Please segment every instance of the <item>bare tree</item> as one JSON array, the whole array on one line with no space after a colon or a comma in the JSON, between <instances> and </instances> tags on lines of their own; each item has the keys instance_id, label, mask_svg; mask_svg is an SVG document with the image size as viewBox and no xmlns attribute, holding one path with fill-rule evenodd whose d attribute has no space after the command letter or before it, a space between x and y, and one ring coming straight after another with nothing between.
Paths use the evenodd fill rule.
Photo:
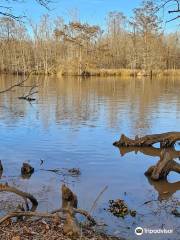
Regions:
<instances>
[{"instance_id":1,"label":"bare tree","mask_svg":"<svg viewBox=\"0 0 180 240\"><path fill-rule=\"evenodd\" d=\"M139 39L137 40L135 48L139 48L139 54L138 58L141 63L140 67L146 70L150 70L155 66L152 66L158 62L154 59L157 55L158 54L154 54L154 50L156 51L155 45L157 44L156 39L160 40L159 39L160 29L160 24L161 22L157 14L155 13L157 8L153 1L149 0L150 1L143 1L141 7L137 8L134 9L134 16L131 22L132 27L133 25L134 45L135 43L135 39Z\"/></svg>"}]
</instances>

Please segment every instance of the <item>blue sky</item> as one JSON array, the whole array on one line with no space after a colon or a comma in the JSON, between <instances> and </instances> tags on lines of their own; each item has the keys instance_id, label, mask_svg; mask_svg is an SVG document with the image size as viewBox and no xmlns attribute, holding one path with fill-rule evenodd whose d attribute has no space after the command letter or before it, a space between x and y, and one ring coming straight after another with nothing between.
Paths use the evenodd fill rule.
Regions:
<instances>
[{"instance_id":1,"label":"blue sky","mask_svg":"<svg viewBox=\"0 0 180 240\"><path fill-rule=\"evenodd\" d=\"M105 18L108 12L113 11L119 11L123 12L126 16L130 17L134 8L139 7L142 1L140 0L52 0L55 2L50 5L51 11L47 11L46 9L41 6L37 4L35 0L26 0L26 3L17 4L13 4L14 9L14 13L17 15L24 14L30 18L32 18L36 23L43 14L49 14L53 19L57 16L62 16L67 22L73 16L77 16L79 20L83 22L87 22L91 24L97 24L104 28L105 24ZM171 23L166 27L168 32L170 32L177 29L177 25L180 21L176 21Z\"/></svg>"},{"instance_id":2,"label":"blue sky","mask_svg":"<svg viewBox=\"0 0 180 240\"><path fill-rule=\"evenodd\" d=\"M53 10L49 12L47 11L32 0L28 0L27 3L19 4L14 4L15 13L20 14L24 13L36 21L37 21L42 14L47 13L53 17L58 16L62 16L66 19L69 19L71 15L75 15L79 16L80 20L84 22L88 22L94 24L98 24L103 25L105 21L105 17L109 11L120 11L125 13L125 15L130 16L132 13L132 9L139 6L141 0L54 0L55 3L51 4L50 6Z\"/></svg>"}]
</instances>

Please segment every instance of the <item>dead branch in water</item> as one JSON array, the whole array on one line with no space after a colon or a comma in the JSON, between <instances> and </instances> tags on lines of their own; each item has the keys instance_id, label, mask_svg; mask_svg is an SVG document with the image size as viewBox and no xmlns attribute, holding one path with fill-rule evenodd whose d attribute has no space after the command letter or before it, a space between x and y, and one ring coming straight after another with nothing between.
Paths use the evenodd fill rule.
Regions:
<instances>
[{"instance_id":1,"label":"dead branch in water","mask_svg":"<svg viewBox=\"0 0 180 240\"><path fill-rule=\"evenodd\" d=\"M15 84L11 86L4 90L0 91L0 94L3 93L10 91L14 88L17 87L23 86L24 82L26 82L30 77L33 73L35 71L31 71L26 78Z\"/></svg>"},{"instance_id":2,"label":"dead branch in water","mask_svg":"<svg viewBox=\"0 0 180 240\"><path fill-rule=\"evenodd\" d=\"M27 209L29 209L28 203L27 200L28 199L30 200L32 204L31 211L35 211L38 205L38 202L34 196L28 193L22 191L14 187L10 186L6 183L7 184L0 184L0 192L11 192L16 194L20 196L24 199Z\"/></svg>"},{"instance_id":3,"label":"dead branch in water","mask_svg":"<svg viewBox=\"0 0 180 240\"><path fill-rule=\"evenodd\" d=\"M92 213L96 206L98 201L102 195L108 188L108 186L105 186L98 195L94 202L93 202L92 206L90 210L90 213Z\"/></svg>"},{"instance_id":4,"label":"dead branch in water","mask_svg":"<svg viewBox=\"0 0 180 240\"><path fill-rule=\"evenodd\" d=\"M147 135L143 137L140 137L136 136L135 139L131 139L122 134L120 140L113 143L114 146L121 147L147 147L151 146L156 143L160 143L160 147L163 148L173 147L176 142L176 141L180 140L180 132L166 132L168 133L157 134Z\"/></svg>"},{"instance_id":5,"label":"dead branch in water","mask_svg":"<svg viewBox=\"0 0 180 240\"><path fill-rule=\"evenodd\" d=\"M37 99L30 97L33 95L39 92L37 91L32 91L36 88L38 87L35 85L33 85L30 90L28 94L25 95L25 94L22 96L18 98L21 99L31 102L29 101L34 101Z\"/></svg>"}]
</instances>

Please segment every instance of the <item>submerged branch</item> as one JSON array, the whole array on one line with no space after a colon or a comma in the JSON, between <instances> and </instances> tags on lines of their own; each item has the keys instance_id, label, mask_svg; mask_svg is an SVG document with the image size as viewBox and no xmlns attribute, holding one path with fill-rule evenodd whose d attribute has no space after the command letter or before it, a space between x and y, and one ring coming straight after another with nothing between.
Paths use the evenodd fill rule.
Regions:
<instances>
[{"instance_id":1,"label":"submerged branch","mask_svg":"<svg viewBox=\"0 0 180 240\"><path fill-rule=\"evenodd\" d=\"M18 83L15 84L11 86L4 90L0 91L0 94L3 93L10 91L14 88L17 87L22 86L24 82L26 82L30 77L34 71L31 71L26 78Z\"/></svg>"},{"instance_id":2,"label":"submerged branch","mask_svg":"<svg viewBox=\"0 0 180 240\"><path fill-rule=\"evenodd\" d=\"M30 89L28 94L25 95L25 94L22 96L18 98L21 99L26 100L30 102L30 101L34 101L37 99L30 97L33 95L37 93L38 93L38 91L34 91L33 93L33 91L37 86L38 85L34 85L30 87L32 88Z\"/></svg>"},{"instance_id":3,"label":"submerged branch","mask_svg":"<svg viewBox=\"0 0 180 240\"><path fill-rule=\"evenodd\" d=\"M38 202L34 196L28 193L22 191L14 187L10 186L6 183L7 184L0 184L0 192L11 192L16 194L22 197L24 200L26 204L26 206L28 206L27 199L29 199L30 200L32 204L31 211L35 211L38 205Z\"/></svg>"},{"instance_id":4,"label":"submerged branch","mask_svg":"<svg viewBox=\"0 0 180 240\"><path fill-rule=\"evenodd\" d=\"M102 195L108 188L108 186L105 186L98 195L92 205L91 210L90 208L90 213L92 213L96 206L98 201Z\"/></svg>"}]
</instances>

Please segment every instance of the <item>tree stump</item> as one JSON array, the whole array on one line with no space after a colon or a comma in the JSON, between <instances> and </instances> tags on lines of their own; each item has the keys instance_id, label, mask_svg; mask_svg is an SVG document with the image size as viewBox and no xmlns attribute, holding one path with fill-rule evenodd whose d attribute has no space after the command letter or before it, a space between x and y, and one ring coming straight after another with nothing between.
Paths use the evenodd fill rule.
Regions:
<instances>
[{"instance_id":1,"label":"tree stump","mask_svg":"<svg viewBox=\"0 0 180 240\"><path fill-rule=\"evenodd\" d=\"M80 235L80 229L77 221L75 217L75 212L73 209L75 208L76 210L78 202L77 197L65 184L63 184L61 189L62 191L62 208L66 210L66 218L63 229L64 233L72 238L77 239Z\"/></svg>"},{"instance_id":2,"label":"tree stump","mask_svg":"<svg viewBox=\"0 0 180 240\"><path fill-rule=\"evenodd\" d=\"M29 164L27 163L23 163L22 167L21 168L21 174L23 178L27 178L27 179L31 177L31 176L34 172L34 168Z\"/></svg>"}]
</instances>

